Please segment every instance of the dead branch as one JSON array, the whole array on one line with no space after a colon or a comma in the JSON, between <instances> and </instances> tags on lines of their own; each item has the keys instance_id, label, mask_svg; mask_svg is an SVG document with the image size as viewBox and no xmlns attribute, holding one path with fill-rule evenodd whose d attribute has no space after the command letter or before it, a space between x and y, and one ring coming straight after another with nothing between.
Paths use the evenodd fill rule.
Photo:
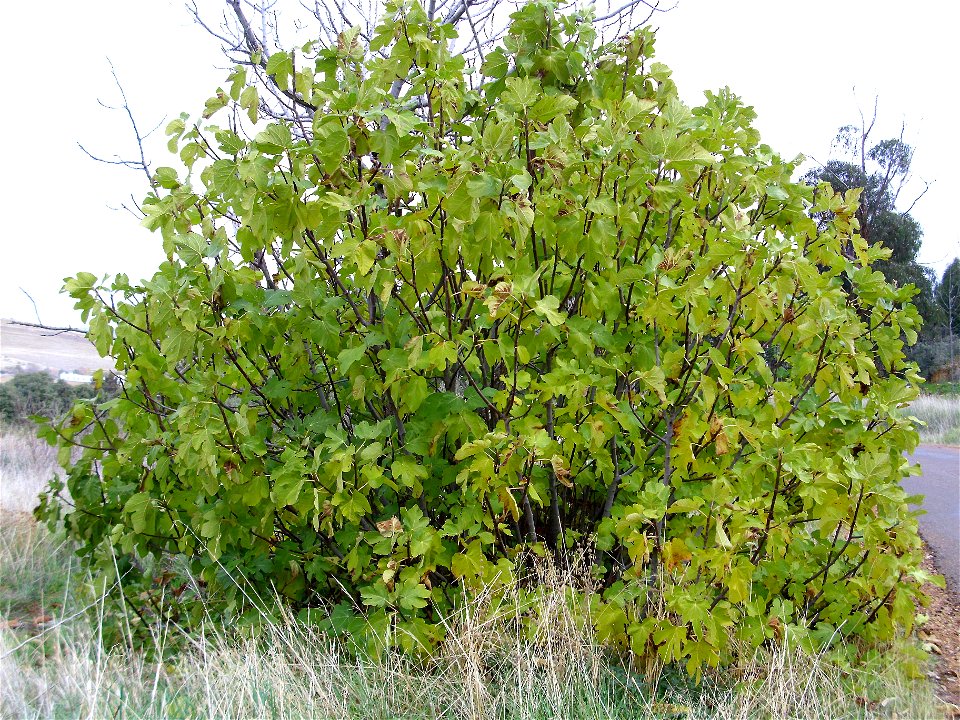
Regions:
<instances>
[{"instance_id":1,"label":"dead branch","mask_svg":"<svg viewBox=\"0 0 960 720\"><path fill-rule=\"evenodd\" d=\"M161 126L162 120L151 130L143 135L140 130L133 112L130 107L122 84L119 80L113 62L106 58L123 104L119 106L109 105L98 99L100 105L111 110L122 110L127 116L133 131L139 154L139 159L125 159L116 154L113 159L102 158L92 153L80 143L76 143L87 156L96 161L108 164L117 165L143 171L151 187L153 183L149 162L145 158L144 141Z\"/></svg>"},{"instance_id":2,"label":"dead branch","mask_svg":"<svg viewBox=\"0 0 960 720\"><path fill-rule=\"evenodd\" d=\"M37 328L50 331L52 335L57 335L68 332L74 332L86 335L87 330L79 328L69 327L63 327L51 326L39 323L32 323L21 321L11 320L9 324L13 325Z\"/></svg>"}]
</instances>

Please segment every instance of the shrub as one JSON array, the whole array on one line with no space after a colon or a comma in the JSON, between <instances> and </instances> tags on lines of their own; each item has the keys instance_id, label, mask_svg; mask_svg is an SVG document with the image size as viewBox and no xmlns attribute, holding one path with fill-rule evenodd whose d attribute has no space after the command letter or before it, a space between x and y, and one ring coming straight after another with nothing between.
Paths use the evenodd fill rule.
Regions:
<instances>
[{"instance_id":1,"label":"shrub","mask_svg":"<svg viewBox=\"0 0 960 720\"><path fill-rule=\"evenodd\" d=\"M839 631L878 640L911 623L919 584L919 540L899 482L917 437L901 408L917 395L915 367L903 355L920 322L906 290L892 288L869 264L883 253L856 236L856 192L842 196L790 182L798 161L786 161L758 141L753 112L725 88L692 110L681 103L667 67L652 60L654 35L645 28L614 44L598 45L589 19L555 16L555 5L537 2L516 11L502 46L486 54L483 84L471 90L463 58L447 52L452 27L429 23L418 4L393 5L368 48L348 31L335 47L272 55L267 70L313 114L311 124L265 118L247 138L233 121L216 127L176 119L167 130L191 173L157 170L158 191L145 200L146 226L160 232L168 258L149 281L136 285L119 276L108 289L86 272L67 283L95 343L125 374L123 395L101 405L78 404L59 432L87 431L82 459L69 465L67 486L76 508L64 512L49 496L40 513L63 520L91 565L123 572L128 601L145 619L168 612L185 626L209 616L243 624L254 600L276 594L297 612L358 636L431 648L443 634L443 618L465 593L510 583L526 553L590 553L592 574L584 605L601 638L662 660L686 659L690 671L728 659L734 644L756 646L794 626L824 640ZM257 108L256 89L240 66L204 114ZM390 85L412 67L410 96L394 100ZM828 211L834 219L819 230L810 215ZM147 564L147 558L179 557L179 564Z\"/></svg>"},{"instance_id":2,"label":"shrub","mask_svg":"<svg viewBox=\"0 0 960 720\"><path fill-rule=\"evenodd\" d=\"M0 416L4 425L21 425L29 423L32 416L58 416L70 409L76 399L96 396L96 389L91 385L72 386L62 381L52 379L48 374L41 372L17 374L0 386Z\"/></svg>"}]
</instances>

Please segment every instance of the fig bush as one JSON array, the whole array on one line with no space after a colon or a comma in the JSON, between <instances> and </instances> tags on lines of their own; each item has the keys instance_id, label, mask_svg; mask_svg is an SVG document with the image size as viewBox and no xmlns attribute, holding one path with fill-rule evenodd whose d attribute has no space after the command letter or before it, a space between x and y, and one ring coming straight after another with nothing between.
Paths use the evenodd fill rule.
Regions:
<instances>
[{"instance_id":1,"label":"fig bush","mask_svg":"<svg viewBox=\"0 0 960 720\"><path fill-rule=\"evenodd\" d=\"M692 673L789 630L813 639L851 633L875 642L911 625L922 578L917 527L900 484L917 437L904 408L916 396L918 376L903 354L920 324L908 288L894 288L869 266L885 253L857 236L855 191L840 195L791 181L799 160L786 161L759 140L752 111L726 88L693 109L681 102L668 68L653 60L654 34L644 28L611 44L599 43L588 15L561 17L550 2L532 2L514 13L501 45L486 54L480 73L449 51L452 26L429 22L415 1L389 4L386 21L367 45L351 30L334 46L273 54L266 65L273 79L311 118L260 117L258 87L239 66L195 122L183 115L166 129L188 172L160 167L144 207L147 227L159 233L167 257L152 278L139 284L82 273L67 282L99 351L116 359L123 393L106 403L79 402L65 421L44 430L61 448L67 479L52 486L37 512L80 541L82 557L106 577L118 572L137 625L169 617L187 628L208 618L242 625L274 597L301 615L362 638L391 637L406 647L432 648L443 638L443 620L466 594L513 583L530 554L589 557L590 579L579 597L601 639L661 661L684 661Z\"/></svg>"}]
</instances>

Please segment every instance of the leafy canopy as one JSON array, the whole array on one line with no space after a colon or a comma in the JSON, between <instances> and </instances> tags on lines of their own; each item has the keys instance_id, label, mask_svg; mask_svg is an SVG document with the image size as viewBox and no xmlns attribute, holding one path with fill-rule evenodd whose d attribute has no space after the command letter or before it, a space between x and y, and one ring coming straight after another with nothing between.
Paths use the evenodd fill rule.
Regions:
<instances>
[{"instance_id":1,"label":"leafy canopy","mask_svg":"<svg viewBox=\"0 0 960 720\"><path fill-rule=\"evenodd\" d=\"M916 374L902 352L920 322L905 290L892 288L869 264L881 254L856 235L857 192L837 193L790 182L795 166L758 141L753 112L727 90L708 94L703 107L685 107L666 67L652 60L654 35L645 28L613 44L599 45L588 17L558 17L551 3L535 2L516 11L502 45L486 55L481 85L472 88L463 59L448 52L452 27L430 23L417 3L392 4L369 47L348 31L336 46L270 56L276 82L319 108L310 125L264 118L250 138L235 117L257 118L257 90L239 66L196 123L181 117L167 131L189 173L161 168L145 224L160 234L168 260L142 285L82 273L67 283L101 352L114 356L124 379L122 396L102 404L81 403L48 437L60 444L83 443L81 460L65 459L70 505L52 501L64 488L54 485L40 512L65 523L93 567L131 569L123 588L146 624L165 614L188 626L208 616L249 623L253 604L276 593L302 616L361 638L395 637L403 645L431 647L442 638L442 619L463 594L512 582L526 553L590 553L593 580L583 608L603 638L646 656L685 661L691 671L729 659L734 638L754 646L790 627L823 640L840 631L880 639L911 623L920 579L917 528L899 483L916 436L902 409L915 395ZM410 101L390 94L396 78L408 77ZM819 228L810 213L832 214Z\"/></svg>"}]
</instances>

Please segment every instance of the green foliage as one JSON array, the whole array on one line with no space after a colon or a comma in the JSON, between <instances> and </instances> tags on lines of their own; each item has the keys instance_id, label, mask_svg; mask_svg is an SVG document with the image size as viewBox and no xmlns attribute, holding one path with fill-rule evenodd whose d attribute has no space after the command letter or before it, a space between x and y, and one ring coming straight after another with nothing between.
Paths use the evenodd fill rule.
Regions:
<instances>
[{"instance_id":1,"label":"green foliage","mask_svg":"<svg viewBox=\"0 0 960 720\"><path fill-rule=\"evenodd\" d=\"M77 399L96 396L97 391L93 385L84 385L72 386L60 380L55 380L44 372L18 374L0 385L0 417L4 425L29 423L32 416L58 417L70 409Z\"/></svg>"},{"instance_id":2,"label":"green foliage","mask_svg":"<svg viewBox=\"0 0 960 720\"><path fill-rule=\"evenodd\" d=\"M80 460L65 459L72 508L61 509L54 487L39 513L64 522L90 565L126 574L124 589L145 622L166 614L186 628L213 615L242 627L255 600L276 595L304 616L360 638L393 638L405 647L432 647L443 634L442 620L465 593L508 585L527 554L590 552L593 590L585 606L602 639L651 658L684 661L691 672L729 659L734 638L754 647L794 626L814 641L852 632L875 641L911 624L922 574L916 524L899 483L917 437L902 408L917 395L915 367L904 359L904 337L913 342L920 321L907 289L894 289L869 265L883 254L855 234L856 195L790 182L796 166L760 143L752 111L725 88L691 110L680 101L668 68L652 60L654 35L645 28L611 45L598 45L589 20L557 17L550 3L532 3L516 12L502 46L486 54L483 83L471 90L463 58L447 52L452 27L430 24L418 4L393 4L368 49L347 32L336 46L273 65L317 109L311 125L265 119L248 138L234 124L208 125L222 99L209 105L202 125L176 119L168 130L190 172L157 171L158 190L144 204L147 226L160 233L168 260L141 286L119 277L108 288L86 272L67 282L99 351L114 357L125 379L122 396L98 405L80 402L58 431L69 437L88 427ZM256 111L240 68L226 109ZM395 100L390 87L409 72L410 95ZM832 214L819 228L810 213Z\"/></svg>"},{"instance_id":3,"label":"green foliage","mask_svg":"<svg viewBox=\"0 0 960 720\"><path fill-rule=\"evenodd\" d=\"M960 260L955 259L946 269L940 280L933 289L931 302L932 310L930 316L925 319L925 326L919 342L908 351L908 357L918 365L923 375L930 381L942 382L960 379ZM924 390L930 392L928 384Z\"/></svg>"}]
</instances>

